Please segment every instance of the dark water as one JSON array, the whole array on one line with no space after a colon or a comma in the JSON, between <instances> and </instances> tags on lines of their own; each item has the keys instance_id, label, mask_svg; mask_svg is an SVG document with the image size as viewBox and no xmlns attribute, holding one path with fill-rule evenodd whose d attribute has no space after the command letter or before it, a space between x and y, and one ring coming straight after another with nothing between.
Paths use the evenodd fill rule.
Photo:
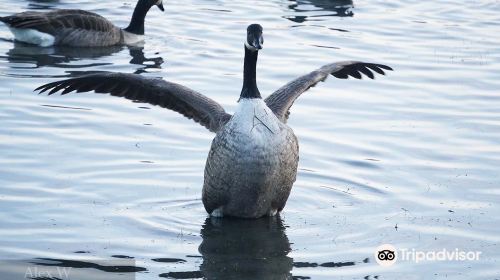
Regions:
<instances>
[{"instance_id":1,"label":"dark water","mask_svg":"<svg viewBox=\"0 0 500 280\"><path fill-rule=\"evenodd\" d=\"M13 43L8 29L0 25L0 244L1 279L12 279L15 268L24 276L27 268L37 266L42 272L57 268L70 268L70 279L193 279L498 279L500 275L500 176L500 36L500 1L471 1L277 1L168 1L165 14L154 8L147 17L147 37L143 47L118 47L88 50L61 48L41 48ZM36 95L32 90L42 84L86 71L117 71L161 77L201 91L233 111L241 88L243 47L246 26L256 21L264 26L265 45L259 56L258 77L260 91L266 96L295 77L332 61L355 59L391 65L396 71L376 80L328 80L303 95L293 107L289 123L300 139L300 172L288 203L280 218L249 221L208 219L200 200L204 164L213 135L195 123L165 109L92 93L61 96ZM29 9L80 8L101 13L121 26L126 25L135 1L1 1L0 16ZM470 261L399 261L392 267L380 267L374 259L375 248L384 243L420 251L452 250L481 251L481 259ZM50 279L42 274L32 275L34 279Z\"/></svg>"}]
</instances>

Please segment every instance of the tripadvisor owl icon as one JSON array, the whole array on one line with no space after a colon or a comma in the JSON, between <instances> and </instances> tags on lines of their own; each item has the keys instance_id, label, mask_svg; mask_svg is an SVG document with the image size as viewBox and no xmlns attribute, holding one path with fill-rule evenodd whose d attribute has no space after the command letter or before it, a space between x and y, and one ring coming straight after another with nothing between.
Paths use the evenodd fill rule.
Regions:
<instances>
[{"instance_id":1,"label":"tripadvisor owl icon","mask_svg":"<svg viewBox=\"0 0 500 280\"><path fill-rule=\"evenodd\" d=\"M391 266L396 262L397 258L397 252L396 248L392 245L388 244L386 244L379 246L375 251L375 259L378 264L382 266Z\"/></svg>"}]
</instances>

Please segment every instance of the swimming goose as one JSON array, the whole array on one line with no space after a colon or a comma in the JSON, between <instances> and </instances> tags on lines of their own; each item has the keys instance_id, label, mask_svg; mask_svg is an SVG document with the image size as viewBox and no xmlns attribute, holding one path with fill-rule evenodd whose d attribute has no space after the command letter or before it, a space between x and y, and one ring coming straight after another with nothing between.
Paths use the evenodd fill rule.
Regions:
<instances>
[{"instance_id":1,"label":"swimming goose","mask_svg":"<svg viewBox=\"0 0 500 280\"><path fill-rule=\"evenodd\" d=\"M62 95L73 91L82 92L93 90L97 93L107 93L139 102L144 102L173 110L199 123L216 134L206 161L202 199L206 211L214 217L231 216L247 218L256 218L268 215L272 216L281 211L284 207L296 178L299 153L298 141L292 130L286 124L291 106L300 95L330 75L343 79L350 77L361 79L362 73L373 80L373 71L380 74L385 74L383 70L393 70L389 67L384 65L353 61L338 62L326 65L308 74L291 81L263 100L256 84L256 65L259 51L263 44L262 26L253 23L247 29L247 37L245 41L244 75L243 84L237 109L233 115L228 114L221 105L209 98L195 91L181 85L156 78L151 78L133 74L115 73L98 73L45 84L35 89L41 93L49 90L49 95L62 90Z\"/></svg>"},{"instance_id":2,"label":"swimming goose","mask_svg":"<svg viewBox=\"0 0 500 280\"><path fill-rule=\"evenodd\" d=\"M139 0L133 13L129 26L124 29L117 27L111 22L105 18L97 14L83 10L69 9L64 9L45 12L23 12L4 17L0 17L0 21L4 22L10 29L14 35L16 40L45 47L55 45L59 45L79 47L96 47L109 46L121 44L133 44L143 40L145 16L153 5L157 5L160 10L164 11L162 0Z\"/></svg>"}]
</instances>

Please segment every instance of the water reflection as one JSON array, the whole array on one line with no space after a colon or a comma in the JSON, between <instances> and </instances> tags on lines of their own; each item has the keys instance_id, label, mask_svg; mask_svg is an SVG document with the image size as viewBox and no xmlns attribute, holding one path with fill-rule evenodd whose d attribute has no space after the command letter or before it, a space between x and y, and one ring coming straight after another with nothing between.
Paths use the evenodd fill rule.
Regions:
<instances>
[{"instance_id":1,"label":"water reflection","mask_svg":"<svg viewBox=\"0 0 500 280\"><path fill-rule=\"evenodd\" d=\"M60 1L58 0L29 0L28 10L29 9L50 9L55 8Z\"/></svg>"},{"instance_id":2,"label":"water reflection","mask_svg":"<svg viewBox=\"0 0 500 280\"><path fill-rule=\"evenodd\" d=\"M85 269L90 268L98 270L103 272L126 273L139 272L148 270L146 268L133 265L136 262L132 261L111 260L99 261L90 261L70 260L60 259L44 258L40 258L30 263L40 266L49 267L63 267L79 269ZM118 258L121 259L126 259L124 258Z\"/></svg>"},{"instance_id":3,"label":"water reflection","mask_svg":"<svg viewBox=\"0 0 500 280\"><path fill-rule=\"evenodd\" d=\"M24 64L34 64L34 68L48 67L73 68L81 68L111 64L111 62L107 63L103 63L95 62L87 64L71 64L69 63L85 59L94 59L109 56L122 50L124 46L116 46L97 48L79 48L59 46L49 47L41 47L14 41L14 47L7 52L5 59L11 63L21 63L22 65L10 66L13 68L33 68L33 66L27 66Z\"/></svg>"},{"instance_id":4,"label":"water reflection","mask_svg":"<svg viewBox=\"0 0 500 280\"><path fill-rule=\"evenodd\" d=\"M161 277L177 279L190 279L194 278L213 279L290 279L293 266L293 259L287 256L291 250L289 241L285 232L285 227L280 217L270 217L256 220L228 219L215 219L207 218L201 232L203 240L199 248L203 261L200 267L200 271L180 272L171 272L160 275Z\"/></svg>"},{"instance_id":5,"label":"water reflection","mask_svg":"<svg viewBox=\"0 0 500 280\"><path fill-rule=\"evenodd\" d=\"M286 18L290 20L298 23L302 23L308 21L314 21L314 18L329 16L348 17L354 16L352 9L354 5L352 0L290 0L290 3L287 7L297 13L299 13L291 16L286 16ZM323 15L301 15L305 13L310 13L314 11L330 11L335 13L333 14ZM318 9L313 10L307 7L311 5Z\"/></svg>"},{"instance_id":6,"label":"water reflection","mask_svg":"<svg viewBox=\"0 0 500 280\"><path fill-rule=\"evenodd\" d=\"M162 273L159 277L171 279L300 279L311 279L307 276L292 275L292 268L320 268L331 269L368 263L368 258L361 261L329 262L295 262L288 254L292 251L290 243L286 233L286 229L281 218L277 217L267 217L256 220L234 219L229 218L219 219L207 218L201 230L202 242L198 249L201 254L202 263L198 271L181 271ZM164 263L180 264L188 262L187 260L172 258L159 258L152 261Z\"/></svg>"},{"instance_id":7,"label":"water reflection","mask_svg":"<svg viewBox=\"0 0 500 280\"><path fill-rule=\"evenodd\" d=\"M108 65L113 65L112 61L104 61L103 58L111 56L123 50L128 48L132 58L129 63L141 66L134 73L143 73L152 68L160 68L164 61L161 56L149 58L145 56L144 50L144 46L116 46L93 48L78 48L61 46L43 47L17 42L13 42L14 47L8 51L5 56L0 56L0 58L7 60L11 65L11 69L33 69L45 67L49 67L71 69L78 69ZM35 77L38 75L29 75L29 77Z\"/></svg>"},{"instance_id":8,"label":"water reflection","mask_svg":"<svg viewBox=\"0 0 500 280\"><path fill-rule=\"evenodd\" d=\"M198 249L204 258L200 269L205 278L210 279L286 279L290 277L293 264L293 259L287 256L291 250L289 241L285 232L285 228L280 216L254 220L228 219L207 219L201 231L203 241Z\"/></svg>"},{"instance_id":9,"label":"water reflection","mask_svg":"<svg viewBox=\"0 0 500 280\"><path fill-rule=\"evenodd\" d=\"M132 60L130 60L130 64L140 65L144 66L139 68L134 72L137 74L145 73L149 69L160 69L162 64L164 63L164 62L163 58L159 56L157 57L153 57L149 58L145 56L144 51L144 47L130 46L129 47L129 51L132 58Z\"/></svg>"}]
</instances>

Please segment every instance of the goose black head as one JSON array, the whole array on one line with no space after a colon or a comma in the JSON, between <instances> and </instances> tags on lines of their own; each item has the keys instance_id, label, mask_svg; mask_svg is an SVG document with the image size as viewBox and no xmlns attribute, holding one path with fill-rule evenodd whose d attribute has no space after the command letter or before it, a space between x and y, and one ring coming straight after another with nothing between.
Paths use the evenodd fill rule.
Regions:
<instances>
[{"instance_id":1,"label":"goose black head","mask_svg":"<svg viewBox=\"0 0 500 280\"><path fill-rule=\"evenodd\" d=\"M139 35L144 35L144 28L145 18L150 9L155 5L162 11L164 11L163 0L138 0L131 19L129 26L123 30L131 33Z\"/></svg>"},{"instance_id":2,"label":"goose black head","mask_svg":"<svg viewBox=\"0 0 500 280\"><path fill-rule=\"evenodd\" d=\"M247 38L245 42L245 44L246 48L252 51L257 51L261 49L262 49L264 41L263 36L263 29L261 25L257 24L252 24L248 26L247 31Z\"/></svg>"},{"instance_id":3,"label":"goose black head","mask_svg":"<svg viewBox=\"0 0 500 280\"><path fill-rule=\"evenodd\" d=\"M163 2L163 0L140 0L139 2L143 1L142 2L142 3L144 7L145 8L149 10L149 8L155 5L162 11L164 11Z\"/></svg>"},{"instance_id":4,"label":"goose black head","mask_svg":"<svg viewBox=\"0 0 500 280\"><path fill-rule=\"evenodd\" d=\"M163 13L165 10L165 8L163 8L163 0L158 0L155 5L159 7L157 8L160 9Z\"/></svg>"},{"instance_id":5,"label":"goose black head","mask_svg":"<svg viewBox=\"0 0 500 280\"><path fill-rule=\"evenodd\" d=\"M152 0L156 2L155 3L154 5L155 5L163 12L164 12L163 1L164 0Z\"/></svg>"}]
</instances>

